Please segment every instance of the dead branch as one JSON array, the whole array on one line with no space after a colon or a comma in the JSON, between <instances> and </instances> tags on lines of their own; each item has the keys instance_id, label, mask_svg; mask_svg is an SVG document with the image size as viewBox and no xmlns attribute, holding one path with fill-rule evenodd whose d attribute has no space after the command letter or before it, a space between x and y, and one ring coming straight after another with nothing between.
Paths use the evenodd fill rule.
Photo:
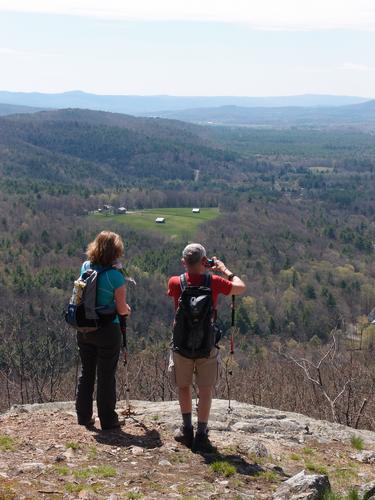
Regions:
<instances>
[{"instance_id":1,"label":"dead branch","mask_svg":"<svg viewBox=\"0 0 375 500\"><path fill-rule=\"evenodd\" d=\"M329 405L333 420L339 422L336 409L336 403L344 393L350 381L349 380L345 381L344 385L335 397L330 396L322 375L322 368L325 362L330 358L330 362L333 362L337 351L337 343L335 334L338 328L336 328L331 331L332 340L327 350L316 364L305 358L298 359L294 357L289 353L282 352L281 347L279 350L279 354L284 358L292 362L302 370L307 380L318 387L327 401ZM310 372L315 369L315 375Z\"/></svg>"}]
</instances>

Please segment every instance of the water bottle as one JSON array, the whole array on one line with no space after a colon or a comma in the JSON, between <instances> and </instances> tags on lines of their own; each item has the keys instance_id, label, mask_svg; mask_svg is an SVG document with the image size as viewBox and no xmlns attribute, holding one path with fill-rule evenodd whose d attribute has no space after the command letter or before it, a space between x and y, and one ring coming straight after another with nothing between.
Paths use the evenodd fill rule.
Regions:
<instances>
[{"instance_id":1,"label":"water bottle","mask_svg":"<svg viewBox=\"0 0 375 500\"><path fill-rule=\"evenodd\" d=\"M70 303L74 305L78 305L82 302L83 291L86 285L84 281L80 279L76 280L74 283L73 291Z\"/></svg>"}]
</instances>

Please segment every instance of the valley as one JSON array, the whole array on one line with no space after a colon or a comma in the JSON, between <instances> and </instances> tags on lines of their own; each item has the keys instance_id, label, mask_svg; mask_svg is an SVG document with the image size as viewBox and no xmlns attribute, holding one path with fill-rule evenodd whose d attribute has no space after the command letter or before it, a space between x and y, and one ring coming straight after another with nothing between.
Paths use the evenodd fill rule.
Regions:
<instances>
[{"instance_id":1,"label":"valley","mask_svg":"<svg viewBox=\"0 0 375 500\"><path fill-rule=\"evenodd\" d=\"M0 117L0 251L1 329L0 358L2 410L14 403L39 402L73 398L76 356L75 339L61 317L89 243L103 228L118 232L125 240L124 268L139 284L128 292L133 313L128 325L131 377L135 399L168 399L173 396L167 388L164 370L174 309L165 292L169 275L181 273L180 255L183 247L194 239L205 245L209 254L218 256L249 285L246 295L237 301L233 396L242 401L301 412L320 418L333 420L332 410L322 391L334 399L343 387L347 388L335 404L335 419L342 423L372 429L375 404L373 385L375 330L366 317L375 304L374 238L375 234L375 160L373 136L366 131L329 130L205 127L182 122L78 109L67 109ZM306 357L317 363L332 343L333 333L336 340L335 356L324 365L323 386L318 391L291 360ZM227 361L230 324L230 300L222 299L219 305L219 321L223 330L222 357ZM126 207L126 214L97 213L98 207ZM138 366L149 366L143 383L138 385ZM224 398L228 389L223 381L217 395ZM192 214L192 207L200 207L200 214ZM156 224L155 219L164 217L165 223Z\"/></svg>"}]
</instances>

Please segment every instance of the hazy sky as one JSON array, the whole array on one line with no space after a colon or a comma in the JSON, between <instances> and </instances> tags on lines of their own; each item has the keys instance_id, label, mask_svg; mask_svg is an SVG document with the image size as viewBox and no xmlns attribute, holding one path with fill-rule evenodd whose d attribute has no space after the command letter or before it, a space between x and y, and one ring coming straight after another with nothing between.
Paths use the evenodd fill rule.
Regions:
<instances>
[{"instance_id":1,"label":"hazy sky","mask_svg":"<svg viewBox=\"0 0 375 500\"><path fill-rule=\"evenodd\" d=\"M0 90L56 92L76 89L105 94L244 95L279 95L311 93L342 94L375 97L375 0L119 0L0 0Z\"/></svg>"}]
</instances>

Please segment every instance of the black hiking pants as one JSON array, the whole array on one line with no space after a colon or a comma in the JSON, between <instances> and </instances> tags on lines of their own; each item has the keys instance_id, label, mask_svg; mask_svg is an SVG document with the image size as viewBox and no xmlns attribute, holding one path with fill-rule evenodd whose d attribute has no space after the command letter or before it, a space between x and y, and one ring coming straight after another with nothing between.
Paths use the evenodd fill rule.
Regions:
<instances>
[{"instance_id":1,"label":"black hiking pants","mask_svg":"<svg viewBox=\"0 0 375 500\"><path fill-rule=\"evenodd\" d=\"M111 323L92 333L77 333L77 340L82 367L81 373L78 384L76 399L76 407L78 423L85 425L89 422L92 417L93 411L93 398L95 382L97 376L97 401L98 415L102 429L111 427L118 422L118 416L115 410L116 402L116 380L115 376L121 347L121 332L118 324Z\"/></svg>"}]
</instances>

